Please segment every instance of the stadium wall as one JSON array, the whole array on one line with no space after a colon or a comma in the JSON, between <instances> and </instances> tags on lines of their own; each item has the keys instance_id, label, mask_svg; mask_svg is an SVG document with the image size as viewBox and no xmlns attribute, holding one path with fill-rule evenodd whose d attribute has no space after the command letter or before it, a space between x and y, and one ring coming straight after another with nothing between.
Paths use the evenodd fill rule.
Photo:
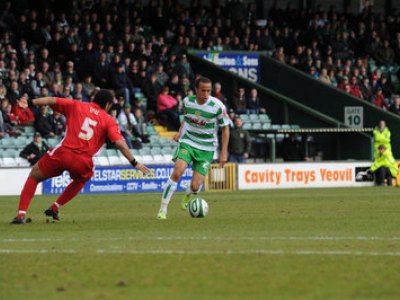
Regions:
<instances>
[{"instance_id":1,"label":"stadium wall","mask_svg":"<svg viewBox=\"0 0 400 300\"><path fill-rule=\"evenodd\" d=\"M261 84L270 89L287 97L292 98L300 103L318 111L342 123L345 123L345 107L362 107L363 115L363 127L376 127L380 119L385 121L392 133L392 137L400 133L400 117L390 112L388 112L366 101L348 94L336 88L327 85L289 66L278 62L265 56L260 56L260 60ZM349 157L355 152L365 153L359 157L363 157L360 159L371 159L364 154L370 153L370 146L363 143L354 144L353 138L342 141L342 148L344 152L342 158ZM392 146L394 157L400 157L400 139L396 139L392 138Z\"/></svg>"},{"instance_id":2,"label":"stadium wall","mask_svg":"<svg viewBox=\"0 0 400 300\"><path fill-rule=\"evenodd\" d=\"M29 168L0 168L0 195L19 195L22 189L28 175L31 169ZM36 191L36 195L42 194L42 183L39 183L38 187Z\"/></svg>"}]
</instances>

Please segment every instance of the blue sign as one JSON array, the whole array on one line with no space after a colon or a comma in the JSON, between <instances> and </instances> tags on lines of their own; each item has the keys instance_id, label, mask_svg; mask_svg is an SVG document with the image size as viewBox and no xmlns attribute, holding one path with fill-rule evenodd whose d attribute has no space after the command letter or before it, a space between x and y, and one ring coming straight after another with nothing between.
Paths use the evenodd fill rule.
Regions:
<instances>
[{"instance_id":1,"label":"blue sign","mask_svg":"<svg viewBox=\"0 0 400 300\"><path fill-rule=\"evenodd\" d=\"M144 174L140 171L129 166L119 167L96 167L94 174L81 191L81 193L88 194L124 193L143 192L162 192L164 185L167 181L172 173L174 166L172 165L151 165L147 167L151 170L149 174ZM69 174L66 170L62 175L47 180L43 182L43 194L58 194L62 193L71 180ZM186 170L178 184L177 190L185 190L187 185L189 185L193 173L190 165Z\"/></svg>"},{"instance_id":2,"label":"blue sign","mask_svg":"<svg viewBox=\"0 0 400 300\"><path fill-rule=\"evenodd\" d=\"M195 54L211 62L240 76L255 82L259 82L259 55L255 53L239 53L217 52L195 52Z\"/></svg>"}]
</instances>

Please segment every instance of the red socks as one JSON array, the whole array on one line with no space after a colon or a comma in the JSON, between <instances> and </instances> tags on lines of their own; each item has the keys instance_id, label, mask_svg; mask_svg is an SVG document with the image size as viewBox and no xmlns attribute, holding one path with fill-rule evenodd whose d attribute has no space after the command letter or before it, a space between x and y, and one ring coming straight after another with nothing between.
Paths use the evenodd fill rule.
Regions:
<instances>
[{"instance_id":1,"label":"red socks","mask_svg":"<svg viewBox=\"0 0 400 300\"><path fill-rule=\"evenodd\" d=\"M66 188L62 194L59 197L56 202L58 205L62 206L69 202L73 197L77 195L84 186L87 183L82 181L76 182L77 181L72 181ZM52 204L53 210L58 211L58 208L56 204Z\"/></svg>"},{"instance_id":2,"label":"red socks","mask_svg":"<svg viewBox=\"0 0 400 300\"><path fill-rule=\"evenodd\" d=\"M38 183L34 178L28 177L24 186L21 192L19 206L19 214L17 215L25 215L27 210L34 195L37 187Z\"/></svg>"}]
</instances>

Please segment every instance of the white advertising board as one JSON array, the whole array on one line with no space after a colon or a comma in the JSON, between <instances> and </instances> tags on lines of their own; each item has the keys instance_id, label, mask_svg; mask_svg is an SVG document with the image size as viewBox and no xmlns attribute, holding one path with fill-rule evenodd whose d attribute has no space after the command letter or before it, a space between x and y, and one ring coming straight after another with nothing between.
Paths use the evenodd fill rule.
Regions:
<instances>
[{"instance_id":1,"label":"white advertising board","mask_svg":"<svg viewBox=\"0 0 400 300\"><path fill-rule=\"evenodd\" d=\"M374 185L372 179L365 175L365 170L371 166L371 162L334 162L330 163L323 162L319 163L298 163L264 164L240 164L238 167L238 186L240 190L253 189L299 188L330 187L341 187L370 186Z\"/></svg>"},{"instance_id":2,"label":"white advertising board","mask_svg":"<svg viewBox=\"0 0 400 300\"><path fill-rule=\"evenodd\" d=\"M0 196L7 195L20 195L22 189L28 176L31 169L29 168L9 168L11 169L4 168L0 168ZM42 194L42 184L40 183L37 188L36 194Z\"/></svg>"}]
</instances>

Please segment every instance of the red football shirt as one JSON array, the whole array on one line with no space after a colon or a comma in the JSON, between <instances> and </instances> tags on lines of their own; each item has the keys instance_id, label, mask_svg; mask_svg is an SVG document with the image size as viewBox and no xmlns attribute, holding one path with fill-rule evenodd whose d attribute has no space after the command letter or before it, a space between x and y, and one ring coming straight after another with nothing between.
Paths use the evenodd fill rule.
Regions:
<instances>
[{"instance_id":1,"label":"red football shirt","mask_svg":"<svg viewBox=\"0 0 400 300\"><path fill-rule=\"evenodd\" d=\"M61 143L63 147L71 149L79 153L92 156L98 152L105 142L106 138L113 142L124 139L120 132L119 127L115 120L104 110L95 103L83 103L75 100L60 98L56 97L56 104L51 106L53 110L58 111L66 117L67 127L65 136Z\"/></svg>"}]
</instances>

